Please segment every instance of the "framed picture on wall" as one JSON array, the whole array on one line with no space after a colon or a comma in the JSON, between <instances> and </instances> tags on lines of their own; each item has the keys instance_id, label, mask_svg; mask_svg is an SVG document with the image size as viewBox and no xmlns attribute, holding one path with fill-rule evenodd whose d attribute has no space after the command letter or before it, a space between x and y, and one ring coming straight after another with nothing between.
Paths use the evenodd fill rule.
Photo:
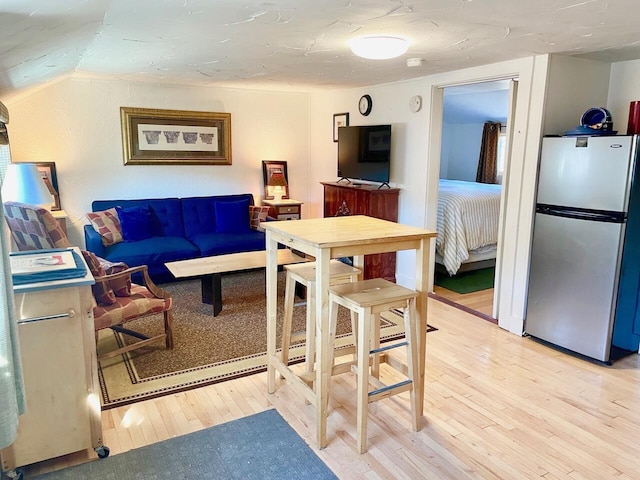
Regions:
<instances>
[{"instance_id":1,"label":"framed picture on wall","mask_svg":"<svg viewBox=\"0 0 640 480\"><path fill-rule=\"evenodd\" d=\"M231 165L231 113L167 110L142 108L120 107L124 161L124 165Z\"/></svg>"},{"instance_id":2,"label":"framed picture on wall","mask_svg":"<svg viewBox=\"0 0 640 480\"><path fill-rule=\"evenodd\" d=\"M36 162L35 164L52 196L53 196L54 202L51 210L61 210L57 176L55 162Z\"/></svg>"},{"instance_id":3,"label":"framed picture on wall","mask_svg":"<svg viewBox=\"0 0 640 480\"><path fill-rule=\"evenodd\" d=\"M282 196L283 199L289 199L288 181L287 162L285 161L263 160L262 163L263 175L263 179L265 191L265 200L272 200L275 198L273 190L277 187L268 186L269 180L274 173L283 174L288 185L283 186L284 192Z\"/></svg>"},{"instance_id":4,"label":"framed picture on wall","mask_svg":"<svg viewBox=\"0 0 640 480\"><path fill-rule=\"evenodd\" d=\"M333 115L333 141L336 142L338 141L338 131L339 127L344 127L349 126L349 113L340 113Z\"/></svg>"}]
</instances>

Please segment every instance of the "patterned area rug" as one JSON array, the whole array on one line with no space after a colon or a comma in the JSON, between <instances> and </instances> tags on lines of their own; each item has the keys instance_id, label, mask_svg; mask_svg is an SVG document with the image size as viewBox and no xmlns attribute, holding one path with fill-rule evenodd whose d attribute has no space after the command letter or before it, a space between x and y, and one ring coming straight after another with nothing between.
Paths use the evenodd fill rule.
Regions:
<instances>
[{"instance_id":1,"label":"patterned area rug","mask_svg":"<svg viewBox=\"0 0 640 480\"><path fill-rule=\"evenodd\" d=\"M167 350L159 343L101 362L99 366L99 376L102 393L102 404L104 409L264 371L266 367L266 321L265 270L229 274L222 277L223 309L219 316L213 317L212 306L201 303L199 279L160 285L174 295L174 350ZM381 339L387 341L403 336L402 319L398 314L388 313L383 320ZM162 332L162 316L139 319L128 324L129 328L150 336ZM351 346L351 326L349 313L341 307L337 327L337 347ZM98 353L106 352L130 340L108 329L101 332L98 343ZM283 312L284 276L282 271L278 277L278 316L277 337L281 337L281 321ZM305 322L305 306L294 307L293 332L303 330ZM302 361L304 354L304 342L291 345L289 358L293 361Z\"/></svg>"}]
</instances>

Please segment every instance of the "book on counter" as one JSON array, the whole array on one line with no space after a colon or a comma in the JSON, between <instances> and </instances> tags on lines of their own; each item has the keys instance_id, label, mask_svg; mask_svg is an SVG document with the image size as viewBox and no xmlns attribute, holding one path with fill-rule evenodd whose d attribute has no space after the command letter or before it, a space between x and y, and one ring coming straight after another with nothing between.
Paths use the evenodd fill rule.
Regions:
<instances>
[{"instance_id":1,"label":"book on counter","mask_svg":"<svg viewBox=\"0 0 640 480\"><path fill-rule=\"evenodd\" d=\"M60 250L51 252L43 251L23 252L10 254L10 259L11 271L13 275L22 275L39 273L44 272L58 272L66 270L75 270L77 266L73 255L72 250Z\"/></svg>"}]
</instances>

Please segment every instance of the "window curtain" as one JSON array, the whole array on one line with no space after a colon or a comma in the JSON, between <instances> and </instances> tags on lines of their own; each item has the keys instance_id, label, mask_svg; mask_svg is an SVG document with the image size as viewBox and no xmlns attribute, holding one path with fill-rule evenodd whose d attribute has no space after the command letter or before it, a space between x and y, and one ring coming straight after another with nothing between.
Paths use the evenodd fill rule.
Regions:
<instances>
[{"instance_id":1,"label":"window curtain","mask_svg":"<svg viewBox=\"0 0 640 480\"><path fill-rule=\"evenodd\" d=\"M19 347L17 319L14 302L12 281L9 261L10 239L7 225L4 218L4 211L0 207L0 336L0 448L5 448L14 442L18 425L18 416L25 412L26 405ZM0 145L0 186L3 182L6 168L10 160L9 145ZM0 117L3 111L0 107ZM0 204L2 202L0 192Z\"/></svg>"},{"instance_id":2,"label":"window curtain","mask_svg":"<svg viewBox=\"0 0 640 480\"><path fill-rule=\"evenodd\" d=\"M493 184L497 184L497 161L498 139L501 125L500 122L485 122L483 129L482 139L477 171L476 182Z\"/></svg>"}]
</instances>

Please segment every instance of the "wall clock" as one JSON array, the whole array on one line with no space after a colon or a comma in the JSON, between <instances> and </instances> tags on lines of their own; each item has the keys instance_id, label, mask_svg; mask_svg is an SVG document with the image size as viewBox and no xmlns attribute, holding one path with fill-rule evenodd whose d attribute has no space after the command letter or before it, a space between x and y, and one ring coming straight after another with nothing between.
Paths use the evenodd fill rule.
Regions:
<instances>
[{"instance_id":1,"label":"wall clock","mask_svg":"<svg viewBox=\"0 0 640 480\"><path fill-rule=\"evenodd\" d=\"M366 94L360 98L359 103L359 111L362 115L366 116L370 114L372 109L372 99L370 95Z\"/></svg>"}]
</instances>

